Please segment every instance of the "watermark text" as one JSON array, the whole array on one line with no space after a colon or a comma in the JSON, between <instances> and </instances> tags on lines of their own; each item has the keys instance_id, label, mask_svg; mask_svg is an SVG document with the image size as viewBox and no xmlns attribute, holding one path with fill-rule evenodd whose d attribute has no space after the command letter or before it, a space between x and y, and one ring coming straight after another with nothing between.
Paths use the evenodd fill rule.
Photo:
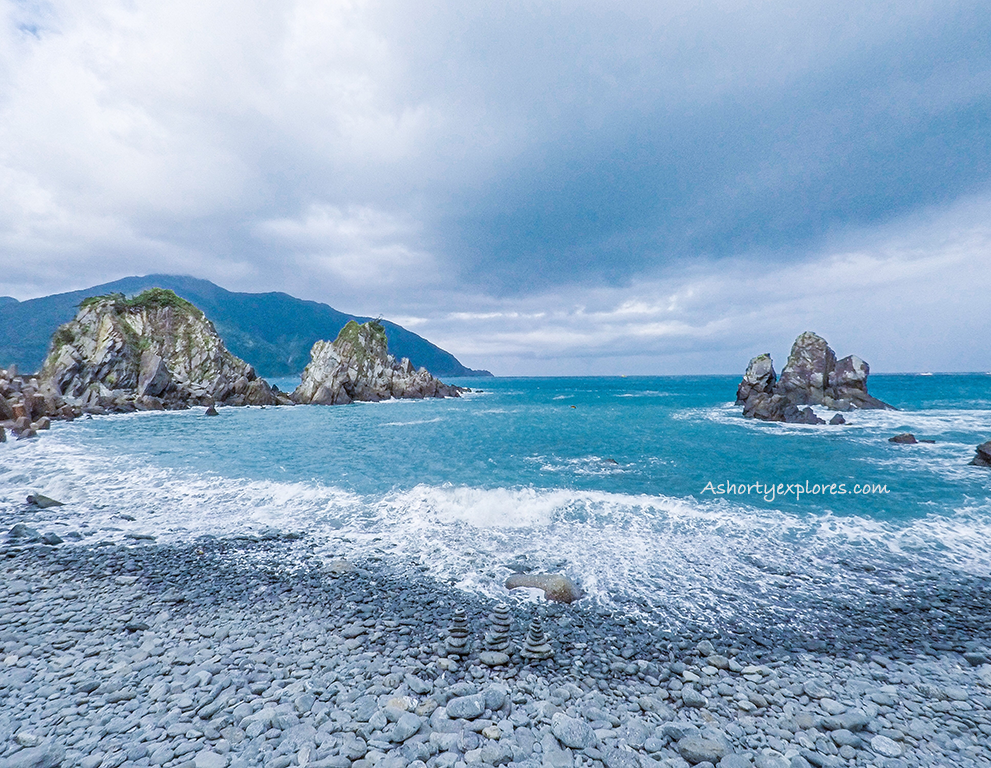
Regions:
<instances>
[{"instance_id":1,"label":"watermark text","mask_svg":"<svg viewBox=\"0 0 991 768\"><path fill-rule=\"evenodd\" d=\"M702 490L702 494L710 493L714 495L740 496L745 495L759 495L769 502L773 502L776 498L793 496L797 502L804 496L874 495L890 493L886 484L867 483L861 484L835 483L812 483L808 481L801 483L784 483L770 484L757 482L753 483L742 483L724 482L716 484L710 481Z\"/></svg>"}]
</instances>

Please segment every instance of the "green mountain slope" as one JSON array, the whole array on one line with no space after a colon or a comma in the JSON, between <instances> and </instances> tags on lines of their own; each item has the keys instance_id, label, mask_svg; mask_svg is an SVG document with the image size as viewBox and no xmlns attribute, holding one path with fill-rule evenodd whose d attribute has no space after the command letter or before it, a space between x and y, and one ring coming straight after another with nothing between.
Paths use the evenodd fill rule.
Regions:
<instances>
[{"instance_id":1,"label":"green mountain slope","mask_svg":"<svg viewBox=\"0 0 991 768\"><path fill-rule=\"evenodd\" d=\"M333 340L349 319L365 322L371 318L349 315L317 302L301 300L284 293L255 294L230 292L206 280L174 275L149 275L141 277L131 277L86 289L19 302L8 297L0 297L0 367L16 363L22 372L33 372L40 368L46 354L51 336L59 325L72 319L80 302L87 297L117 292L130 296L152 287L169 289L196 305L212 320L229 350L253 365L261 376L298 375L309 361L309 352L315 340ZM399 358L408 357L416 367L425 367L436 377L491 375L486 371L467 369L451 354L396 324L382 320L389 337L389 352Z\"/></svg>"}]
</instances>

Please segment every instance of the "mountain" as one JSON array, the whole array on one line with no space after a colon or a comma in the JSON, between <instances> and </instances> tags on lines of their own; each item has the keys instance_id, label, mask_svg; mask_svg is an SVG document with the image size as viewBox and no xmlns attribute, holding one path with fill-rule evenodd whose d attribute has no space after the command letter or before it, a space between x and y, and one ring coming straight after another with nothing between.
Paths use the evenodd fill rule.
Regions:
<instances>
[{"instance_id":1,"label":"mountain","mask_svg":"<svg viewBox=\"0 0 991 768\"><path fill-rule=\"evenodd\" d=\"M316 340L334 340L348 321L367 322L370 318L345 314L325 304L298 299L282 292L253 294L228 291L208 281L185 276L167 275L132 276L86 289L19 302L9 297L0 297L0 366L15 363L22 372L36 372L44 361L52 335L59 326L73 318L80 302L89 297L117 293L132 296L153 287L168 289L195 305L211 320L230 351L254 366L260 375L269 377L299 374L309 362L309 352ZM490 372L467 369L451 354L399 325L381 319L388 335L389 352L398 358L408 357L415 367L424 367L437 377L488 376Z\"/></svg>"}]
</instances>

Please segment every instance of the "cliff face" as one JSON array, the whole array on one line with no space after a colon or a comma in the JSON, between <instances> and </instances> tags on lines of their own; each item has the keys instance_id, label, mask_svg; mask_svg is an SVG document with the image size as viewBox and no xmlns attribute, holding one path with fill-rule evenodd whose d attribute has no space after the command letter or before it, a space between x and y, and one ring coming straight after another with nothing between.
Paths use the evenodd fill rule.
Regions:
<instances>
[{"instance_id":1,"label":"cliff face","mask_svg":"<svg viewBox=\"0 0 991 768\"><path fill-rule=\"evenodd\" d=\"M831 410L846 411L857 409L891 409L891 406L870 395L866 389L870 366L859 357L853 355L837 360L834 352L823 338L811 332L804 332L797 337L780 378L776 378L771 357L767 354L759 355L751 360L737 391L737 404L744 405L744 416L764 420L803 423L823 423L808 406L819 405Z\"/></svg>"},{"instance_id":2,"label":"cliff face","mask_svg":"<svg viewBox=\"0 0 991 768\"><path fill-rule=\"evenodd\" d=\"M183 407L196 404L261 405L278 403L267 382L258 378L251 366L230 353L202 312L170 291L151 289L130 300L119 294L84 300L75 318L57 330L38 379L49 391L79 405L114 410L130 410L128 406Z\"/></svg>"},{"instance_id":3,"label":"cliff face","mask_svg":"<svg viewBox=\"0 0 991 768\"><path fill-rule=\"evenodd\" d=\"M349 403L355 401L376 401L395 398L458 397L462 388L444 384L432 376L423 367L416 371L406 357L399 363L388 352L388 343L384 326L374 321L360 325L354 321L349 321L334 342L317 341L311 351L311 361L304 371L301 383L292 396L296 402L332 405Z\"/></svg>"}]
</instances>

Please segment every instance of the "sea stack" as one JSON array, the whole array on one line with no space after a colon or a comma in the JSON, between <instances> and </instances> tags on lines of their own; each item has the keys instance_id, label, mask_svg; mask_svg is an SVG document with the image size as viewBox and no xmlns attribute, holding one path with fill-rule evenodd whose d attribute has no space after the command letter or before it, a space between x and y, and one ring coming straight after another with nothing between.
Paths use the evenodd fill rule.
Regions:
<instances>
[{"instance_id":1,"label":"sea stack","mask_svg":"<svg viewBox=\"0 0 991 768\"><path fill-rule=\"evenodd\" d=\"M869 374L869 365L859 357L852 355L837 360L834 352L823 338L812 332L806 332L799 335L793 345L787 362L780 378L776 377L771 356L765 353L752 359L737 390L737 404L744 405L744 417L792 423L825 424L809 406L819 405L834 411L848 411L856 409L894 409L889 405L868 394L866 382Z\"/></svg>"},{"instance_id":2,"label":"sea stack","mask_svg":"<svg viewBox=\"0 0 991 768\"><path fill-rule=\"evenodd\" d=\"M421 399L431 397L459 397L462 388L447 385L430 375L425 368L415 370L409 360L405 358L398 362L388 352L388 342L384 326L376 321L360 324L352 320L345 325L334 342L317 341L311 351L311 361L304 371L301 382L291 396L296 403L334 405L362 401L374 402L394 398Z\"/></svg>"},{"instance_id":3,"label":"sea stack","mask_svg":"<svg viewBox=\"0 0 991 768\"><path fill-rule=\"evenodd\" d=\"M210 321L195 306L167 290L155 288L128 300L122 293L84 299L75 318L57 330L38 379L44 391L90 412L129 411L139 409L175 409L198 405L274 405L280 402L267 383L258 377L251 366L228 351Z\"/></svg>"}]
</instances>

